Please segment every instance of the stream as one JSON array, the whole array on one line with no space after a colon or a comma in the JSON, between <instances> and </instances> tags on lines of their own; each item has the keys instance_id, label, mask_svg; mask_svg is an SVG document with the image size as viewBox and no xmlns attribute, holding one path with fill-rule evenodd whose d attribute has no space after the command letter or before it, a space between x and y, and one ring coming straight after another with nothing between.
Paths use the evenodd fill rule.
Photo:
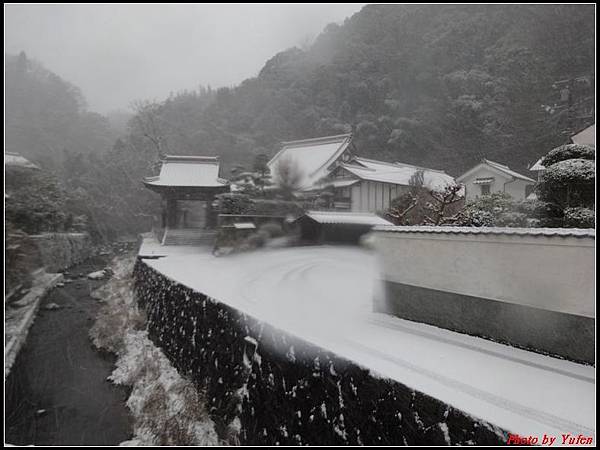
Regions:
<instances>
[{"instance_id":1,"label":"stream","mask_svg":"<svg viewBox=\"0 0 600 450\"><path fill-rule=\"evenodd\" d=\"M36 319L31 328L25 345L21 351L9 376L5 381L5 442L18 445L116 445L132 436L132 422L125 404L129 390L106 381L114 367L116 356L96 350L87 336L101 304L89 295L107 280L89 280L85 275L106 267L110 258L106 256L92 258L70 269L65 277L73 281L53 289L42 301Z\"/></svg>"}]
</instances>

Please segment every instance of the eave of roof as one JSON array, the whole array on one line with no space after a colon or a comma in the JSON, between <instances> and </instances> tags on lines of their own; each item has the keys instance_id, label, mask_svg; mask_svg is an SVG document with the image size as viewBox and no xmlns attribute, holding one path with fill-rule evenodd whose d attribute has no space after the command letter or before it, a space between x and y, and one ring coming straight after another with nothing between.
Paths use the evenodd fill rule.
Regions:
<instances>
[{"instance_id":1,"label":"eave of roof","mask_svg":"<svg viewBox=\"0 0 600 450\"><path fill-rule=\"evenodd\" d=\"M320 224L336 224L359 225L367 225L371 226L384 225L384 226L392 224L390 222L374 214L368 213L342 212L334 211L306 211L305 216Z\"/></svg>"}]
</instances>

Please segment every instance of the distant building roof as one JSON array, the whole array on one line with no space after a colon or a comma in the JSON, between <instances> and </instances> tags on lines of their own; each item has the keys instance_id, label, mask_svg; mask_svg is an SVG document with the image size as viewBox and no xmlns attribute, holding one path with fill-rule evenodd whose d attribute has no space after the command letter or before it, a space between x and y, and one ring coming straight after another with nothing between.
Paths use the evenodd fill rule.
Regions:
<instances>
[{"instance_id":1,"label":"distant building roof","mask_svg":"<svg viewBox=\"0 0 600 450\"><path fill-rule=\"evenodd\" d=\"M5 163L5 167L17 168L36 169L40 170L40 167L30 161L21 155L17 153L5 152L5 156L4 159Z\"/></svg>"},{"instance_id":2,"label":"distant building roof","mask_svg":"<svg viewBox=\"0 0 600 450\"><path fill-rule=\"evenodd\" d=\"M306 211L305 216L321 224L337 224L360 225L368 225L372 226L383 225L391 225L390 222L374 214L368 213L338 212L328 211Z\"/></svg>"},{"instance_id":3,"label":"distant building roof","mask_svg":"<svg viewBox=\"0 0 600 450\"><path fill-rule=\"evenodd\" d=\"M544 158L544 156L543 156L537 160L530 168L529 170L532 171L536 172L537 171L542 171L546 169L545 166L543 166L542 162Z\"/></svg>"},{"instance_id":4,"label":"distant building roof","mask_svg":"<svg viewBox=\"0 0 600 450\"><path fill-rule=\"evenodd\" d=\"M167 155L162 161L162 167L159 175L155 177L148 177L144 179L144 183L149 186L180 187L222 187L226 185L227 181L219 177L219 173L220 165L218 157L198 156L185 156Z\"/></svg>"},{"instance_id":5,"label":"distant building roof","mask_svg":"<svg viewBox=\"0 0 600 450\"><path fill-rule=\"evenodd\" d=\"M576 134L571 138L572 142L578 144L583 145L587 145L591 146L595 148L595 123L587 128Z\"/></svg>"},{"instance_id":6,"label":"distant building roof","mask_svg":"<svg viewBox=\"0 0 600 450\"><path fill-rule=\"evenodd\" d=\"M461 182L472 174L481 167L486 166L500 172L505 174L505 175L533 183L536 181L526 176L514 171L507 166L487 159L483 159L480 163L463 174L457 178L457 181Z\"/></svg>"},{"instance_id":7,"label":"distant building roof","mask_svg":"<svg viewBox=\"0 0 600 450\"><path fill-rule=\"evenodd\" d=\"M342 164L342 167L361 179L385 183L401 185L409 185L411 178L419 171L423 171L424 187L433 190L438 191L442 190L451 185L456 184L454 178L442 171L410 165L398 162L394 163L390 163L358 157L355 157L351 162Z\"/></svg>"},{"instance_id":8,"label":"distant building roof","mask_svg":"<svg viewBox=\"0 0 600 450\"><path fill-rule=\"evenodd\" d=\"M315 183L327 174L329 166L338 159L351 143L352 134L344 134L342 135L330 136L318 138L284 142L281 149L267 164L276 183L277 166L280 162L288 160L292 163L296 165L301 173L300 189L304 189L312 187Z\"/></svg>"},{"instance_id":9,"label":"distant building roof","mask_svg":"<svg viewBox=\"0 0 600 450\"><path fill-rule=\"evenodd\" d=\"M250 222L240 222L238 223L234 223L233 226L234 228L239 229L255 229L256 227L254 223Z\"/></svg>"}]
</instances>

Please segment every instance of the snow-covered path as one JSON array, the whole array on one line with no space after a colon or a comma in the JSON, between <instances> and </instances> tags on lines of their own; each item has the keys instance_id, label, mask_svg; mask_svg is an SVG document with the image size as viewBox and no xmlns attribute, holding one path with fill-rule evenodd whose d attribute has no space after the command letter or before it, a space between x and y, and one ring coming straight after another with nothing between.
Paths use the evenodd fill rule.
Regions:
<instances>
[{"instance_id":1,"label":"snow-covered path","mask_svg":"<svg viewBox=\"0 0 600 450\"><path fill-rule=\"evenodd\" d=\"M270 250L220 258L205 254L171 256L145 262L170 278L344 357L354 361L384 377L389 377L514 433L533 435L572 433L595 436L595 369L426 325L371 312L372 297L382 294L378 280L377 262L371 253L354 247L323 247Z\"/></svg>"}]
</instances>

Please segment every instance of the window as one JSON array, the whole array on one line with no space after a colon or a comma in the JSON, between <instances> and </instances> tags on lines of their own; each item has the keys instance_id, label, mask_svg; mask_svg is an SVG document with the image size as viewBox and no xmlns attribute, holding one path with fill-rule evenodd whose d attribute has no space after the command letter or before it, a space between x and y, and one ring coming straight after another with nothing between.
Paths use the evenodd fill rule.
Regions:
<instances>
[{"instance_id":1,"label":"window","mask_svg":"<svg viewBox=\"0 0 600 450\"><path fill-rule=\"evenodd\" d=\"M481 187L481 195L489 195L490 193L490 185L488 184L483 184L479 187Z\"/></svg>"}]
</instances>

